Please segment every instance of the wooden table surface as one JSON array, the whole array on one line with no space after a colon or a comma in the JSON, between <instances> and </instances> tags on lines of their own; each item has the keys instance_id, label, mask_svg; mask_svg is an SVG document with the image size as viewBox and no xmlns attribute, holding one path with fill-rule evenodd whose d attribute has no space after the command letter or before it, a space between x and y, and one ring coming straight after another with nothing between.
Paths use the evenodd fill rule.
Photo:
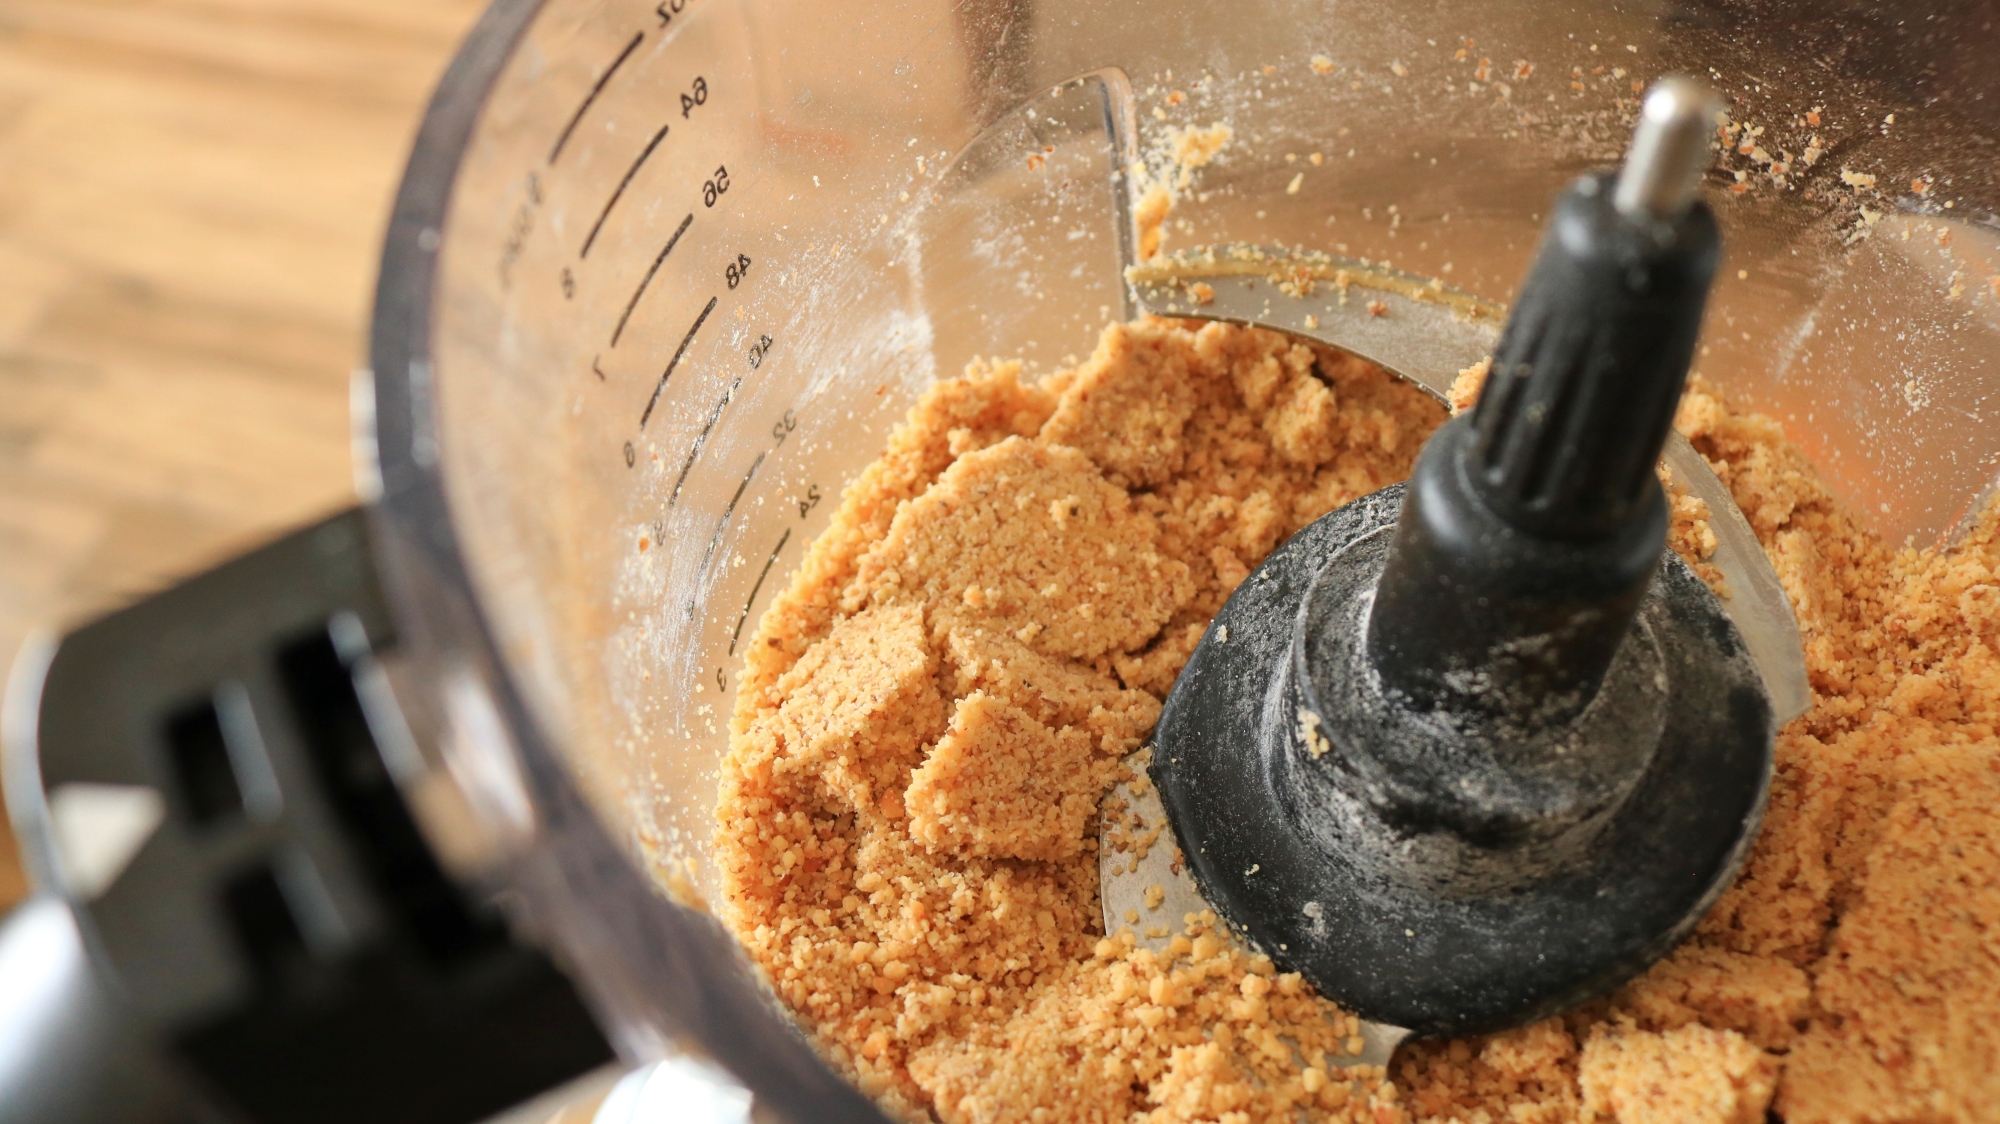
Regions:
<instances>
[{"instance_id":1,"label":"wooden table surface","mask_svg":"<svg viewBox=\"0 0 2000 1124\"><path fill-rule=\"evenodd\" d=\"M349 375L359 363L380 235L411 136L431 88L484 0L0 0L0 666L33 628L87 618L352 500L347 411ZM9 833L0 833L0 904L23 892Z\"/></svg>"}]
</instances>

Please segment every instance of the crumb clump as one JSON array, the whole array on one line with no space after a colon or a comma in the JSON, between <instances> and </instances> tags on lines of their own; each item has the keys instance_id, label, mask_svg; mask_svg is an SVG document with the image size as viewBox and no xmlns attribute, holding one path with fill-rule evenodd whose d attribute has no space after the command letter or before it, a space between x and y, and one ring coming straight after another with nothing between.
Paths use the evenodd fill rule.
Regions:
<instances>
[{"instance_id":1,"label":"crumb clump","mask_svg":"<svg viewBox=\"0 0 2000 1124\"><path fill-rule=\"evenodd\" d=\"M1252 328L1150 319L1107 327L1089 361L1026 384L1016 364L983 364L931 390L860 478L752 639L722 772L716 844L724 888L719 912L834 1063L894 1113L953 1122L1044 1119L1250 1122L1309 1108L1316 1118L1375 1120L1398 1103L1379 1072L1340 1066L1358 1049L1358 1024L1302 982L1222 936L1213 916L1188 916L1164 956L1137 947L1131 932L1102 934L1098 893L1098 804L1157 719L1161 701L1214 613L1272 547L1324 513L1401 479L1446 410L1423 392L1364 362Z\"/></svg>"},{"instance_id":2,"label":"crumb clump","mask_svg":"<svg viewBox=\"0 0 2000 1124\"><path fill-rule=\"evenodd\" d=\"M1133 220L1138 241L1138 258L1143 261L1159 256L1167 239L1166 223L1182 193L1193 185L1198 171L1216 160L1233 141L1234 131L1227 123L1217 122L1205 127L1191 125L1169 131L1152 146L1150 161L1136 161L1131 169L1141 188L1134 206Z\"/></svg>"},{"instance_id":3,"label":"crumb clump","mask_svg":"<svg viewBox=\"0 0 2000 1124\"><path fill-rule=\"evenodd\" d=\"M1990 1120L2000 1099L2000 634L2000 507L1949 551L1888 547L1839 504L1772 420L1734 412L1697 379L1675 423L1728 486L1776 567L1804 633L1815 706L1780 732L1770 808L1744 874L1680 948L1609 998L1513 1032L1403 1047L1386 1074L1338 1067L1358 1026L1299 980L1222 938L1213 917L1191 915L1165 956L1100 931L1094 805L1143 737L1208 619L1271 548L1321 513L1402 478L1444 409L1370 365L1253 329L1152 319L1107 329L1090 361L1028 385L1013 364L985 364L932 389L862 477L756 633L739 695L718 806L724 919L835 1064L892 1111L912 1120L1255 1121L1292 1118L1372 1121L1785 1121ZM1701 572L1715 539L1697 500L1675 491L1670 544ZM1450 397L1467 406L1486 371L1470 369Z\"/></svg>"},{"instance_id":4,"label":"crumb clump","mask_svg":"<svg viewBox=\"0 0 2000 1124\"><path fill-rule=\"evenodd\" d=\"M1625 1022L1593 1026L1579 1057L1578 1067L1583 1119L1611 1119L1630 1124L1761 1124L1773 1090L1775 1061L1739 1033L1694 1023L1666 1032L1642 1031Z\"/></svg>"}]
</instances>

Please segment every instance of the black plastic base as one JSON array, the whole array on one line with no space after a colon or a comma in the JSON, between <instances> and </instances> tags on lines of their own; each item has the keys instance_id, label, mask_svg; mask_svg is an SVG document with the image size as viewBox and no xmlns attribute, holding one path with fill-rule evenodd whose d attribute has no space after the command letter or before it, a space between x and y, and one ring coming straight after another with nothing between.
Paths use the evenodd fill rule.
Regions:
<instances>
[{"instance_id":1,"label":"black plastic base","mask_svg":"<svg viewBox=\"0 0 2000 1124\"><path fill-rule=\"evenodd\" d=\"M485 1119L614 1060L610 1046L576 988L543 950L515 939L484 888L459 884L431 849L394 772L404 738L436 735L395 697L380 688L398 641L380 590L366 513L352 509L71 632L52 653L32 706L34 740L11 745L9 782L29 855L45 885L65 884L46 799L80 783L157 794L165 813L125 868L75 906L93 972L113 980L118 1016L145 1049L110 1057L86 1035L60 1063L107 1084L158 1084L142 1065L176 1074L216 1115L178 1105L93 1118L136 1121L226 1119L242 1124L460 1124ZM77 1116L17 1111L13 1074L0 1065L0 1121L57 1124Z\"/></svg>"},{"instance_id":2,"label":"black plastic base","mask_svg":"<svg viewBox=\"0 0 2000 1124\"><path fill-rule=\"evenodd\" d=\"M1461 824L1425 823L1398 812L1394 773L1423 769L1422 740L1450 741L1451 730L1429 730L1366 761L1366 744L1385 730L1301 730L1302 698L1323 710L1365 712L1365 664L1345 679L1318 669L1316 692L1302 692L1294 666L1301 608L1324 567L1375 567L1345 583L1359 590L1359 621L1403 498L1400 485L1359 500L1306 528L1274 553L1231 597L1180 676L1159 724L1152 770L1187 861L1209 901L1267 954L1361 1017L1434 1036L1486 1032L1530 1022L1606 992L1661 957L1692 927L1732 879L1754 839L1768 789L1773 716L1755 669L1715 595L1675 555L1667 554L1640 608L1627 669L1646 668L1651 717L1597 727L1657 739L1649 750L1620 749L1633 775L1596 807L1583 808L1562 839L1469 839ZM1454 606L1439 604L1436 628L1451 628ZM1590 727L1608 689L1576 721ZM1505 759L1508 750L1489 739L1483 753Z\"/></svg>"}]
</instances>

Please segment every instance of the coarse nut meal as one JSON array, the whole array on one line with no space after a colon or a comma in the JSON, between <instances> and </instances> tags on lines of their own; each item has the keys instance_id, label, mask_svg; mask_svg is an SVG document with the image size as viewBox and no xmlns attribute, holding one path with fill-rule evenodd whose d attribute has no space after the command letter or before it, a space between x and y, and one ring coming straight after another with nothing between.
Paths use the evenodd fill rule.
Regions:
<instances>
[{"instance_id":1,"label":"coarse nut meal","mask_svg":"<svg viewBox=\"0 0 2000 1124\"><path fill-rule=\"evenodd\" d=\"M894 1116L913 1121L1559 1121L1870 1122L2000 1119L2000 525L1993 509L1953 548L1924 551L1885 543L1840 505L1774 421L1737 410L1696 379L1676 423L1730 489L1784 583L1804 636L1814 706L1779 732L1769 810L1743 874L1688 939L1652 969L1600 1001L1527 1027L1481 1038L1406 1043L1386 1069L1340 1065L1360 1048L1355 1019L1200 914L1172 919L1179 934L1162 954L1102 926L1098 896L1099 804L1154 725L1173 680L1222 602L1276 544L1334 508L1402 479L1448 408L1370 363L1252 327L1152 318L1106 327L1087 361L1028 382L1017 363L984 362L930 389L842 498L837 514L757 628L742 677L718 798L719 914L832 1063ZM1700 570L1714 543L1698 500L1676 492L1671 545ZM1463 406L1481 374L1475 368L1453 395Z\"/></svg>"}]
</instances>

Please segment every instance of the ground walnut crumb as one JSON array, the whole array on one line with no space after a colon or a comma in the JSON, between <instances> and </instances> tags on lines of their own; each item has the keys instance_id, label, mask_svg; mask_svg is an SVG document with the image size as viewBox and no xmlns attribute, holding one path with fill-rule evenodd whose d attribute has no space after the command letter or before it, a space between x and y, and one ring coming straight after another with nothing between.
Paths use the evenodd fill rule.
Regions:
<instances>
[{"instance_id":1,"label":"ground walnut crumb","mask_svg":"<svg viewBox=\"0 0 2000 1124\"><path fill-rule=\"evenodd\" d=\"M1097 896L1098 801L1157 719L1161 702L1213 613L1274 545L1325 512L1402 478L1445 408L1367 363L1255 329L1149 318L1107 328L1088 362L1027 384L1015 364L982 364L929 392L861 477L757 630L746 661L718 801L721 915L836 1066L892 1112L915 1121L1254 1121L1305 1118L1371 1121L1757 1121L1773 1110L1791 1123L1991 1119L2000 1100L2000 831L2000 513L1949 552L1888 548L1838 505L1773 421L1734 412L1697 380L1676 422L1730 489L1775 565L1801 620L1816 703L1781 732L1769 813L1743 876L1676 952L1609 998L1532 1026L1476 1039L1406 1045L1387 1074L1336 1068L1358 1026L1299 980L1220 937L1212 916L1191 916L1164 956L1101 932ZM1675 490L1671 544L1700 570L1715 543L1701 505ZM1486 372L1473 368L1451 395L1463 409Z\"/></svg>"},{"instance_id":2,"label":"ground walnut crumb","mask_svg":"<svg viewBox=\"0 0 2000 1124\"><path fill-rule=\"evenodd\" d=\"M1735 1031L1714 1029L1697 1023L1661 1033L1613 1023L1593 1026L1579 1060L1583 1118L1608 1118L1629 1124L1761 1124L1773 1091L1775 1060Z\"/></svg>"},{"instance_id":3,"label":"ground walnut crumb","mask_svg":"<svg viewBox=\"0 0 2000 1124\"><path fill-rule=\"evenodd\" d=\"M1161 701L1209 620L1251 568L1284 538L1336 507L1401 479L1445 410L1420 390L1355 359L1250 328L1153 319L1107 328L1089 361L1026 385L1013 364L983 365L930 391L854 485L787 590L762 618L749 651L721 785L717 850L723 871L722 915L835 1063L894 1112L946 1120L1269 1120L1296 1106L1371 1121L1400 1111L1393 1086L1336 1065L1359 1028L1300 981L1215 935L1213 918L1190 918L1164 957L1101 933L1097 892L1098 802L1157 719Z\"/></svg>"}]
</instances>

